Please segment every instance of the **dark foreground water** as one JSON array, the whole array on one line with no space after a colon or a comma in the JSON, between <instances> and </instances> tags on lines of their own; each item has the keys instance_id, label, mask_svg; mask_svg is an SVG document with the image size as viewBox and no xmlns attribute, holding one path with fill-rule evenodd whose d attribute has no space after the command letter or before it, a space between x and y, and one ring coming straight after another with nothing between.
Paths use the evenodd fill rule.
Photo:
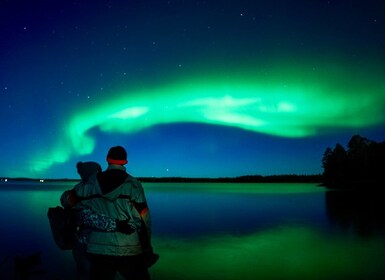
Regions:
<instances>
[{"instance_id":1,"label":"dark foreground water","mask_svg":"<svg viewBox=\"0 0 385 280\"><path fill-rule=\"evenodd\" d=\"M351 194L336 192L328 192L314 184L196 184L163 183L159 184L144 184L153 219L153 246L161 256L160 260L150 271L153 279L358 279L385 279L385 244L383 206L381 197L369 193ZM76 279L74 262L70 251L61 251L55 245L51 237L47 216L47 208L58 205L61 193L73 186L68 184L13 184L1 183L0 188L0 279L17 279L14 270L14 259L36 256L37 263L31 265L31 279Z\"/></svg>"}]
</instances>

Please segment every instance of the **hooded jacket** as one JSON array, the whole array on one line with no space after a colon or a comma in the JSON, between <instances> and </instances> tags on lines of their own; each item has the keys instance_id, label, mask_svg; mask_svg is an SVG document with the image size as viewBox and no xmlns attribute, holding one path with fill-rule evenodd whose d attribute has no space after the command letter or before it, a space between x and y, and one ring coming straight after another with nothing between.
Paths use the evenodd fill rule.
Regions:
<instances>
[{"instance_id":1,"label":"hooded jacket","mask_svg":"<svg viewBox=\"0 0 385 280\"><path fill-rule=\"evenodd\" d=\"M124 166L113 165L109 165L108 169L91 177L87 183L80 186L76 189L77 195L83 198L78 207L89 208L95 212L107 215L112 218L120 220L129 220L129 224L137 230L133 233L129 234L118 232L92 231L90 234L87 248L87 252L95 254L118 256L129 256L141 254L143 251L138 234L141 224L141 218L139 212L133 204L146 205L146 201L143 188L140 182L126 173ZM150 231L150 224L148 219L146 224Z\"/></svg>"}]
</instances>

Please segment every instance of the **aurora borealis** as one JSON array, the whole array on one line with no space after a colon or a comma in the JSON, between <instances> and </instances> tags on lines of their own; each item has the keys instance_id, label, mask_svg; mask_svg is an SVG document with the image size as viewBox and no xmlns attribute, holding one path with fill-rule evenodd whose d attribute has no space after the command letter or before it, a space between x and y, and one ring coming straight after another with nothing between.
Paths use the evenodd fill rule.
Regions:
<instances>
[{"instance_id":1,"label":"aurora borealis","mask_svg":"<svg viewBox=\"0 0 385 280\"><path fill-rule=\"evenodd\" d=\"M10 176L58 178L77 178L75 167L77 161L95 160L104 165L106 152L111 145L125 145L129 155L128 170L135 176L184 176L221 177L251 174L314 174L322 172L321 159L325 149L339 142L344 145L354 133L378 141L385 141L385 40L382 34L385 26L385 4L380 1L219 1L155 1L98 1L92 5L83 1L9 1L1 4L1 53L0 84L2 140L0 146L0 176Z\"/></svg>"}]
</instances>

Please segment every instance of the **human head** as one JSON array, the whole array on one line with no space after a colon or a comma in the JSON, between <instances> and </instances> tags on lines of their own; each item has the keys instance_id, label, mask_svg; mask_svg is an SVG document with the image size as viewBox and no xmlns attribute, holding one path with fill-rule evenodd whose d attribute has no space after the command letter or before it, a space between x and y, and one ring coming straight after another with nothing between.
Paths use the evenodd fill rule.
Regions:
<instances>
[{"instance_id":1,"label":"human head","mask_svg":"<svg viewBox=\"0 0 385 280\"><path fill-rule=\"evenodd\" d=\"M123 165L127 164L127 153L125 149L123 147L119 146L115 146L110 148L107 155L107 160L108 164Z\"/></svg>"},{"instance_id":2,"label":"human head","mask_svg":"<svg viewBox=\"0 0 385 280\"><path fill-rule=\"evenodd\" d=\"M87 162L78 162L76 166L78 174L79 174L83 182L86 182L91 176L92 175L98 172L102 171L102 169L100 165L96 162L91 161Z\"/></svg>"}]
</instances>

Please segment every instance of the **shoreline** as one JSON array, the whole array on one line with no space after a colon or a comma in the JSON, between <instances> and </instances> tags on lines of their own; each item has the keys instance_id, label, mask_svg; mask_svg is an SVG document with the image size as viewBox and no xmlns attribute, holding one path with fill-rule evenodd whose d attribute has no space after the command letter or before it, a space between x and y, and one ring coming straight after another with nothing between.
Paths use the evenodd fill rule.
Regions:
<instances>
[{"instance_id":1,"label":"shoreline","mask_svg":"<svg viewBox=\"0 0 385 280\"><path fill-rule=\"evenodd\" d=\"M137 177L135 178L144 183L151 182L159 182L170 183L174 182L185 183L191 182L204 183L322 183L322 174L308 175L300 175L290 174L288 175L271 175L267 176L255 175L249 175L233 177L219 177L215 178L205 177ZM0 183L24 182L33 183L49 183L68 182L75 183L80 182L80 179L70 179L66 178L54 179L46 179L24 178L12 178L0 177Z\"/></svg>"}]
</instances>

